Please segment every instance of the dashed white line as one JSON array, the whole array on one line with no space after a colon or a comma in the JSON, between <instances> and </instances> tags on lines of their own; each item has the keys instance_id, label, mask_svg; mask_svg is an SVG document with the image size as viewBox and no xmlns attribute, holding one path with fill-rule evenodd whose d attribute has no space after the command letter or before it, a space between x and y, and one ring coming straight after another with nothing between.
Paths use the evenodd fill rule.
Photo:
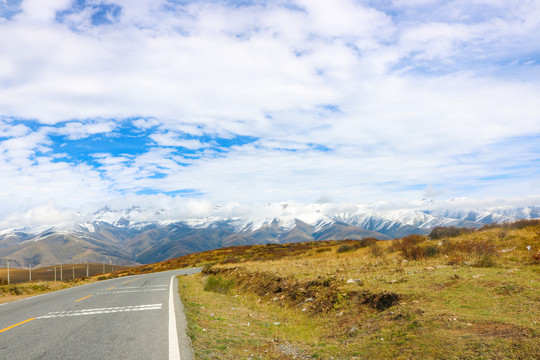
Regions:
<instances>
[{"instance_id":1,"label":"dashed white line","mask_svg":"<svg viewBox=\"0 0 540 360\"><path fill-rule=\"evenodd\" d=\"M166 288L169 286L167 285L153 285L149 286L130 286L124 287L124 286L116 288L119 289L140 289L142 290L148 288L155 288L159 287L162 288Z\"/></svg>"},{"instance_id":2,"label":"dashed white line","mask_svg":"<svg viewBox=\"0 0 540 360\"><path fill-rule=\"evenodd\" d=\"M116 294L129 293L146 292L161 291L165 291L168 289L148 289L146 290L129 290L121 291L123 290L117 291L110 291L97 293L97 295L110 294Z\"/></svg>"},{"instance_id":3,"label":"dashed white line","mask_svg":"<svg viewBox=\"0 0 540 360\"><path fill-rule=\"evenodd\" d=\"M151 310L159 310L162 308L162 304L150 304L146 305L129 306L119 307L98 308L90 309L85 309L65 311L54 312L50 312L46 315L35 318L37 319L43 319L56 318L88 315L107 314L122 312L144 311Z\"/></svg>"}]
</instances>

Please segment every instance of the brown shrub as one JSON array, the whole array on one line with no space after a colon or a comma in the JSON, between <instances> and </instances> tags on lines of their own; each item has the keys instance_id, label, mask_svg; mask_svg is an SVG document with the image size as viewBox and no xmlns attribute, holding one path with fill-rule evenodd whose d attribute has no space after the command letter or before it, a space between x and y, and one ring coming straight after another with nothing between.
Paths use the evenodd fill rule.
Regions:
<instances>
[{"instance_id":1,"label":"brown shrub","mask_svg":"<svg viewBox=\"0 0 540 360\"><path fill-rule=\"evenodd\" d=\"M348 244L342 244L337 250L338 253L348 252L353 251L357 249L354 245Z\"/></svg>"},{"instance_id":2,"label":"brown shrub","mask_svg":"<svg viewBox=\"0 0 540 360\"><path fill-rule=\"evenodd\" d=\"M410 235L397 240L396 239L391 248L392 251L401 251L405 259L412 260L416 260L421 259L425 257L425 249L418 245L427 239L423 236L419 235Z\"/></svg>"},{"instance_id":3,"label":"brown shrub","mask_svg":"<svg viewBox=\"0 0 540 360\"><path fill-rule=\"evenodd\" d=\"M433 240L439 239L446 238L456 237L465 234L470 233L474 231L474 229L466 228L460 228L453 226L449 226L451 227L437 227L433 228L428 237Z\"/></svg>"},{"instance_id":4,"label":"brown shrub","mask_svg":"<svg viewBox=\"0 0 540 360\"><path fill-rule=\"evenodd\" d=\"M367 238L364 238L355 242L353 245L353 246L357 248L361 248L376 245L379 240L375 238L371 237Z\"/></svg>"},{"instance_id":5,"label":"brown shrub","mask_svg":"<svg viewBox=\"0 0 540 360\"><path fill-rule=\"evenodd\" d=\"M241 259L237 257L229 257L219 262L222 264L226 264L237 263L241 262Z\"/></svg>"}]
</instances>

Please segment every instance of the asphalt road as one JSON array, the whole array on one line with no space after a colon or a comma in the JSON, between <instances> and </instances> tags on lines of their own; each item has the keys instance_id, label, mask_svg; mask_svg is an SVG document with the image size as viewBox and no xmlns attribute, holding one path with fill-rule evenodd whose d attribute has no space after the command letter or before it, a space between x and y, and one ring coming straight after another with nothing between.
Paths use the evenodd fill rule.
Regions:
<instances>
[{"instance_id":1,"label":"asphalt road","mask_svg":"<svg viewBox=\"0 0 540 360\"><path fill-rule=\"evenodd\" d=\"M183 308L178 296L176 276L199 272L198 268L124 277L94 283L0 305L0 360L61 359L149 359L192 360L192 350L187 336Z\"/></svg>"}]
</instances>

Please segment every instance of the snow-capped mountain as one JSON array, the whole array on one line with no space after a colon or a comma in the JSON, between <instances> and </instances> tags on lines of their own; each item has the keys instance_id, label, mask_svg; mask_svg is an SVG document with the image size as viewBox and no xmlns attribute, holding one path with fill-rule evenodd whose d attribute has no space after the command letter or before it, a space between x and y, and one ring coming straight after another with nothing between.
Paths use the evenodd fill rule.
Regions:
<instances>
[{"instance_id":1,"label":"snow-capped mountain","mask_svg":"<svg viewBox=\"0 0 540 360\"><path fill-rule=\"evenodd\" d=\"M269 204L260 211L233 210L216 207L203 216L178 218L168 209L146 208L135 206L124 209L112 209L105 207L94 212L80 217L82 221L46 228L0 231L0 258L9 257L23 266L51 265L61 262L111 262L119 264L149 263L183 255L188 253L235 245L278 243L335 239L358 239L368 237L388 239L414 234L426 234L438 226L479 227L485 224L540 217L540 207L501 207L482 209L413 209L387 210L372 205L352 204L345 205L325 204L300 205L292 203Z\"/></svg>"}]
</instances>

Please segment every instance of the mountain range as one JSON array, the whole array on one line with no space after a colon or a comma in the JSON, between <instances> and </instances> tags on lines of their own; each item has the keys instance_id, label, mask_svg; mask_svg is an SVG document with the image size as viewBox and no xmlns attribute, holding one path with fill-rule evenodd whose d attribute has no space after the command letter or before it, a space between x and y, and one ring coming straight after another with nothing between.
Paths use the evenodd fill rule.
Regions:
<instances>
[{"instance_id":1,"label":"mountain range","mask_svg":"<svg viewBox=\"0 0 540 360\"><path fill-rule=\"evenodd\" d=\"M281 203L270 215L264 216L249 215L230 217L219 216L219 209L215 209L213 216L198 217L175 220L140 220L152 218L148 211L155 215L156 209L145 209L135 206L126 209L114 210L105 207L87 217L85 221L42 228L7 229L0 231L0 258L11 258L13 266L19 267L52 265L62 263L104 262L120 265L133 265L156 262L188 254L227 246L328 240L357 239L372 237L383 240L401 237L412 234L427 234L436 226L451 226L477 228L487 224L540 217L540 207L501 207L478 210L462 209L458 210L434 209L375 210L360 206L339 207L321 204L299 208L295 204Z\"/></svg>"}]
</instances>

